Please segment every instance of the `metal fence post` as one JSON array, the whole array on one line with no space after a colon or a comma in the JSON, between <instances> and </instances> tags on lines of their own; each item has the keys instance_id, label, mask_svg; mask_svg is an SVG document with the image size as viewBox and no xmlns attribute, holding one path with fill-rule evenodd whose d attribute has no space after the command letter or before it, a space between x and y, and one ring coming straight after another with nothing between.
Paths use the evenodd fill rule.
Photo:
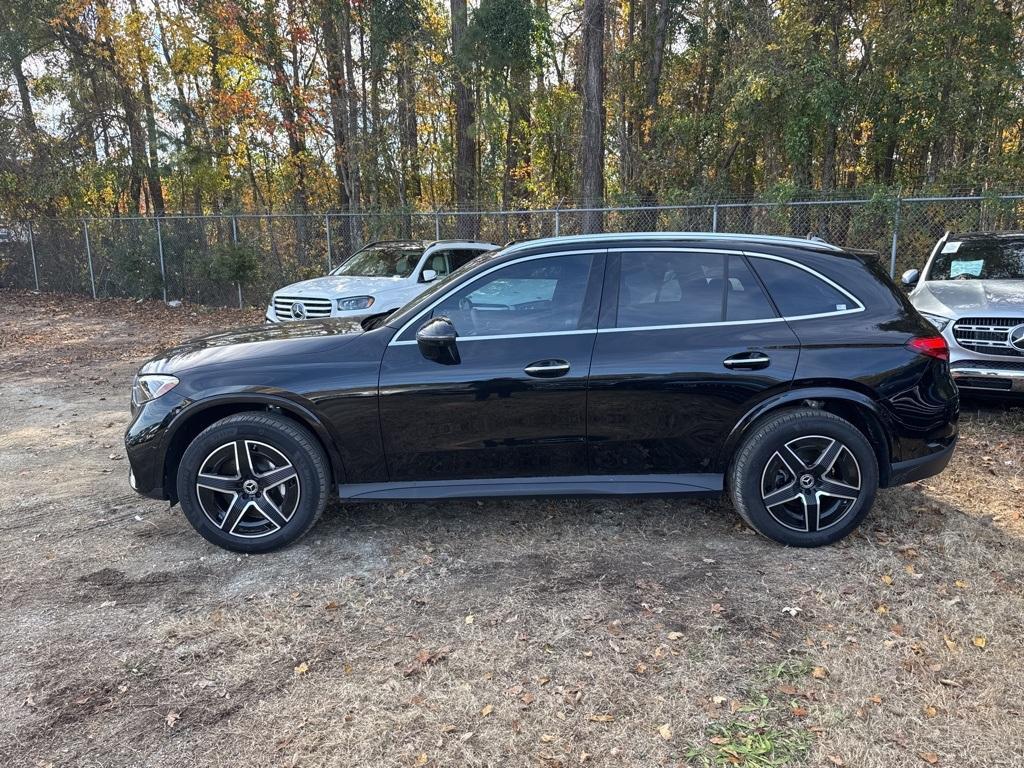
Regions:
<instances>
[{"instance_id":1,"label":"metal fence post","mask_svg":"<svg viewBox=\"0 0 1024 768\"><path fill-rule=\"evenodd\" d=\"M890 263L890 277L895 278L897 254L897 249L900 223L901 203L901 198L897 195L896 202L891 248Z\"/></svg>"},{"instance_id":2,"label":"metal fence post","mask_svg":"<svg viewBox=\"0 0 1024 768\"><path fill-rule=\"evenodd\" d=\"M435 240L441 240L441 234L440 211L436 208L434 212L435 234Z\"/></svg>"},{"instance_id":3,"label":"metal fence post","mask_svg":"<svg viewBox=\"0 0 1024 768\"><path fill-rule=\"evenodd\" d=\"M326 242L327 252L328 272L333 271L332 248L332 240L330 218L330 214L325 214L325 220Z\"/></svg>"},{"instance_id":4,"label":"metal fence post","mask_svg":"<svg viewBox=\"0 0 1024 768\"><path fill-rule=\"evenodd\" d=\"M561 201L555 205L554 214L554 236L560 236L560 205Z\"/></svg>"},{"instance_id":5,"label":"metal fence post","mask_svg":"<svg viewBox=\"0 0 1024 768\"><path fill-rule=\"evenodd\" d=\"M718 205L716 202L713 206L712 215L712 232L718 232Z\"/></svg>"},{"instance_id":6,"label":"metal fence post","mask_svg":"<svg viewBox=\"0 0 1024 768\"><path fill-rule=\"evenodd\" d=\"M93 299L97 299L97 295L91 248L88 225L87 220L83 219L82 221L89 273Z\"/></svg>"},{"instance_id":7,"label":"metal fence post","mask_svg":"<svg viewBox=\"0 0 1024 768\"><path fill-rule=\"evenodd\" d=\"M238 240L237 217L232 216L231 220L232 230L232 242L234 246L238 246ZM239 310L243 309L243 299L241 286L240 282L236 282Z\"/></svg>"},{"instance_id":8,"label":"metal fence post","mask_svg":"<svg viewBox=\"0 0 1024 768\"><path fill-rule=\"evenodd\" d=\"M159 261L162 284L162 294L164 303L167 304L167 287L163 244L162 239L162 233L160 216L155 216Z\"/></svg>"},{"instance_id":9,"label":"metal fence post","mask_svg":"<svg viewBox=\"0 0 1024 768\"><path fill-rule=\"evenodd\" d=\"M28 223L28 235L34 276L35 288L37 292L40 290L39 280L34 240L33 225L30 220Z\"/></svg>"}]
</instances>

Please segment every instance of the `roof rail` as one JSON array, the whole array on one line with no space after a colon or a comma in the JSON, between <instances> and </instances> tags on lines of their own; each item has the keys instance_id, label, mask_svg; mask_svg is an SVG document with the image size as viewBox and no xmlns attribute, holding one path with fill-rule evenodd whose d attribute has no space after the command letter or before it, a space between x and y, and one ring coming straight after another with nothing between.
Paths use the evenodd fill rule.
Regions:
<instances>
[{"instance_id":1,"label":"roof rail","mask_svg":"<svg viewBox=\"0 0 1024 768\"><path fill-rule=\"evenodd\" d=\"M754 243L785 245L800 247L814 246L840 252L844 249L815 236L799 237L737 233L687 232L633 232L578 235L543 238L532 240L515 241L506 247L516 250L542 244L555 244L584 243L600 241L613 241L627 239L681 240L743 240Z\"/></svg>"}]
</instances>

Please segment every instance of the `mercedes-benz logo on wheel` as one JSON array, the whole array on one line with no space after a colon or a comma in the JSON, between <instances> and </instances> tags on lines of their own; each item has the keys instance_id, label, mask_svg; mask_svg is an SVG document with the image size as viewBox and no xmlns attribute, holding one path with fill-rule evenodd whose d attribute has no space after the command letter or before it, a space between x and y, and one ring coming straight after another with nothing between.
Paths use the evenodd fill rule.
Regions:
<instances>
[{"instance_id":1,"label":"mercedes-benz logo on wheel","mask_svg":"<svg viewBox=\"0 0 1024 768\"><path fill-rule=\"evenodd\" d=\"M301 302L296 301L291 306L291 314L293 319L300 320L305 319L307 315L307 311L305 305Z\"/></svg>"},{"instance_id":2,"label":"mercedes-benz logo on wheel","mask_svg":"<svg viewBox=\"0 0 1024 768\"><path fill-rule=\"evenodd\" d=\"M1024 351L1024 323L1011 328L1008 332L1008 341L1011 346L1020 351Z\"/></svg>"}]
</instances>

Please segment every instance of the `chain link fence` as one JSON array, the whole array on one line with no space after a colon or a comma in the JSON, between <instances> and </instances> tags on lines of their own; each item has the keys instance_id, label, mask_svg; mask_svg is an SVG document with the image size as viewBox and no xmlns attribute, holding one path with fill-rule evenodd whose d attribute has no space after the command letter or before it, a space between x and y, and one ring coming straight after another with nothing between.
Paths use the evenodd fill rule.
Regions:
<instances>
[{"instance_id":1,"label":"chain link fence","mask_svg":"<svg viewBox=\"0 0 1024 768\"><path fill-rule=\"evenodd\" d=\"M935 242L946 231L1003 231L1024 229L1024 195L988 195L965 197L878 197L869 199L774 202L724 202L651 207L563 208L523 211L450 211L301 215L294 214L98 218L0 222L0 287L83 294L95 297L156 298L217 306L265 305L273 291L292 282L324 275L370 241L389 239L481 239L495 243L597 231L707 231L804 236L815 235L842 246L874 251L894 276L911 267L921 267Z\"/></svg>"}]
</instances>

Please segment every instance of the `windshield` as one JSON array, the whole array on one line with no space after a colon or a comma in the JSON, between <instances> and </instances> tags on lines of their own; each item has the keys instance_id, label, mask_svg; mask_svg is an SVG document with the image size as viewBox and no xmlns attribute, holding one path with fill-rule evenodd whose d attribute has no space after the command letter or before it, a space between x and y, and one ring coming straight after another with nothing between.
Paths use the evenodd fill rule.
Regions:
<instances>
[{"instance_id":1,"label":"windshield","mask_svg":"<svg viewBox=\"0 0 1024 768\"><path fill-rule=\"evenodd\" d=\"M936 255L929 271L928 280L1012 279L1024 279L1024 239L1014 240L994 239L990 240L964 241L949 240Z\"/></svg>"},{"instance_id":2,"label":"windshield","mask_svg":"<svg viewBox=\"0 0 1024 768\"><path fill-rule=\"evenodd\" d=\"M332 275L405 278L410 276L418 263L424 251L422 247L407 245L379 245L368 247L358 252L333 271Z\"/></svg>"}]
</instances>

